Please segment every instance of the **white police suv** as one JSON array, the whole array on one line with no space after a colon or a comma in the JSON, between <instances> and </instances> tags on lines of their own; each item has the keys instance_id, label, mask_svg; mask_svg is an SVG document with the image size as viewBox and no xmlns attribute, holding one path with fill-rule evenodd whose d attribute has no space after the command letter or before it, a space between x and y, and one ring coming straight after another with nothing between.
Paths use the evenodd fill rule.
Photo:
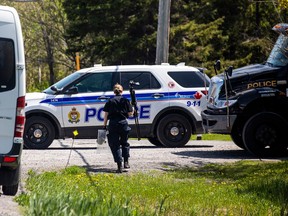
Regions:
<instances>
[{"instance_id":1,"label":"white police suv","mask_svg":"<svg viewBox=\"0 0 288 216\"><path fill-rule=\"evenodd\" d=\"M73 131L77 130L78 134L75 138L81 139L88 138L97 138L97 130L103 127L103 121L104 115L103 108L106 101L114 95L112 89L114 84L118 83L122 85L124 89L123 96L131 99L129 91L129 83L134 82L139 82L139 85L134 85L134 89L137 101L138 115L140 134L141 138L147 138L153 144L158 146L177 147L184 146L189 140L192 134L198 134L203 132L201 121L201 111L206 105L206 90L205 86L209 86L209 78L198 69L181 64L175 65L164 64L160 65L98 66L79 70L75 72L56 83L52 86L40 93L26 93L26 122L24 132L24 144L26 148L30 148L43 149L48 148L54 139L73 138L74 134ZM132 117L128 122L132 129L129 137L137 137L136 128L134 119Z\"/></svg>"}]
</instances>

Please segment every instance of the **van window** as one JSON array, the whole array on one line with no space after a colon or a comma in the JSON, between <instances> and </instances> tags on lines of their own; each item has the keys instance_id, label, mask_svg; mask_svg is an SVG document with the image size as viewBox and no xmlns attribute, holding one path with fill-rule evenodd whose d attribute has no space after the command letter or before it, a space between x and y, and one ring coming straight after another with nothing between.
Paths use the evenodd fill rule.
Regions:
<instances>
[{"instance_id":1,"label":"van window","mask_svg":"<svg viewBox=\"0 0 288 216\"><path fill-rule=\"evenodd\" d=\"M134 88L137 89L158 89L162 86L160 84L154 76L149 72L123 72L121 73L120 84L122 85L124 89L128 90L130 81L139 82L140 85L138 86L135 85Z\"/></svg>"},{"instance_id":2,"label":"van window","mask_svg":"<svg viewBox=\"0 0 288 216\"><path fill-rule=\"evenodd\" d=\"M0 88L0 92L2 92L10 90L15 88L16 81L15 64L15 60L14 45L13 40L0 38Z\"/></svg>"},{"instance_id":3,"label":"van window","mask_svg":"<svg viewBox=\"0 0 288 216\"><path fill-rule=\"evenodd\" d=\"M184 72L178 71L174 71L176 72L168 72L168 75L173 79L181 86L185 88L188 88L201 87L205 86L205 82L206 82L206 86L209 86L209 81L206 77L206 81L204 77L204 76L205 75L200 72L190 71Z\"/></svg>"}]
</instances>

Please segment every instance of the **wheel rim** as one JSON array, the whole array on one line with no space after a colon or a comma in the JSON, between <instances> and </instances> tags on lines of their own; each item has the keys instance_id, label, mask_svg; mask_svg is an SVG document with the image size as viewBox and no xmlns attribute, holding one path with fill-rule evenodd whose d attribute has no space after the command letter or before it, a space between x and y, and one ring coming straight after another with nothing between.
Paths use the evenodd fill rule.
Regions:
<instances>
[{"instance_id":1,"label":"wheel rim","mask_svg":"<svg viewBox=\"0 0 288 216\"><path fill-rule=\"evenodd\" d=\"M259 145L264 148L268 146L273 146L277 141L277 130L276 132L275 127L271 127L271 126L265 124L265 125L260 126L256 131L255 136L255 138L258 144Z\"/></svg>"},{"instance_id":2,"label":"wheel rim","mask_svg":"<svg viewBox=\"0 0 288 216\"><path fill-rule=\"evenodd\" d=\"M179 122L170 122L165 128L165 133L166 139L167 139L174 142L181 141L185 135L186 134L186 130L184 126L184 125Z\"/></svg>"},{"instance_id":3,"label":"wheel rim","mask_svg":"<svg viewBox=\"0 0 288 216\"><path fill-rule=\"evenodd\" d=\"M37 138L41 138L43 133L42 132L40 129L36 129L33 133L34 137Z\"/></svg>"},{"instance_id":4,"label":"wheel rim","mask_svg":"<svg viewBox=\"0 0 288 216\"><path fill-rule=\"evenodd\" d=\"M171 135L173 136L177 136L179 133L179 128L175 127L172 127L170 130Z\"/></svg>"},{"instance_id":5,"label":"wheel rim","mask_svg":"<svg viewBox=\"0 0 288 216\"><path fill-rule=\"evenodd\" d=\"M44 125L40 124L33 124L29 129L27 132L28 132L26 136L32 143L38 144L42 143L46 141L48 137L48 131L46 127Z\"/></svg>"}]
</instances>

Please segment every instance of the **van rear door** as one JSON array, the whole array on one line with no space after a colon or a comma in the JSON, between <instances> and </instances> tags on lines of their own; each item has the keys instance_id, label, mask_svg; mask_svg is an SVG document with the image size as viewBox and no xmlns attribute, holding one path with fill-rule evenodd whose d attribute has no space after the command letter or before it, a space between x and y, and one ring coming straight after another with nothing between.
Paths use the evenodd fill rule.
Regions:
<instances>
[{"instance_id":1,"label":"van rear door","mask_svg":"<svg viewBox=\"0 0 288 216\"><path fill-rule=\"evenodd\" d=\"M15 13L6 7L0 5L0 154L6 154L10 152L12 148L15 141L14 137L15 131L16 112L17 103L17 99L25 94L25 85L22 81L25 79L24 70L24 54L22 38L22 34L19 21L19 18L16 12ZM18 142L22 142L19 139Z\"/></svg>"}]
</instances>

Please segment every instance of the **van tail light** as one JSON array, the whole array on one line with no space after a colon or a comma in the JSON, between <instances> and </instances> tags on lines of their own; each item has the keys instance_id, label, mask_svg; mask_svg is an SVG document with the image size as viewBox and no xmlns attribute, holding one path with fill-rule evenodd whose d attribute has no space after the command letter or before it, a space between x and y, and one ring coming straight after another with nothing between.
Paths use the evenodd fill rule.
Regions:
<instances>
[{"instance_id":1,"label":"van tail light","mask_svg":"<svg viewBox=\"0 0 288 216\"><path fill-rule=\"evenodd\" d=\"M24 96L17 98L17 102L16 117L16 118L14 134L14 142L22 142L23 132L24 132L25 118L24 107L25 109L25 96Z\"/></svg>"},{"instance_id":2,"label":"van tail light","mask_svg":"<svg viewBox=\"0 0 288 216\"><path fill-rule=\"evenodd\" d=\"M16 161L18 157L9 156L5 156L3 160L3 162L8 163L12 163Z\"/></svg>"}]
</instances>

